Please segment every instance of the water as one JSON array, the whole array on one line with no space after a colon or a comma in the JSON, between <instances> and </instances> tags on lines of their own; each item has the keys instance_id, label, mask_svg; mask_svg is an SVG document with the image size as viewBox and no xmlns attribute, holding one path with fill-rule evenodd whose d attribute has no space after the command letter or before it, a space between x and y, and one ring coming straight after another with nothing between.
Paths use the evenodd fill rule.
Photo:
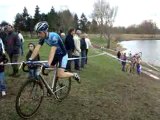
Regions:
<instances>
[{"instance_id":1,"label":"water","mask_svg":"<svg viewBox=\"0 0 160 120\"><path fill-rule=\"evenodd\" d=\"M128 50L123 51L127 53L127 54L131 51L132 54L139 53L137 52L142 52L142 60L148 63L158 66L160 66L160 40L135 40L133 41L124 41L120 43L123 47L127 49Z\"/></svg>"}]
</instances>

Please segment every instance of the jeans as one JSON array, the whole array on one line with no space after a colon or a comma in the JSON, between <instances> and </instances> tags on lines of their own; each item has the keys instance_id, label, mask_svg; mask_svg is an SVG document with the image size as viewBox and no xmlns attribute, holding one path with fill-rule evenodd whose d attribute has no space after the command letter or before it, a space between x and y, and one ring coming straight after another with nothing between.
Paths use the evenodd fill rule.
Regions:
<instances>
[{"instance_id":1,"label":"jeans","mask_svg":"<svg viewBox=\"0 0 160 120\"><path fill-rule=\"evenodd\" d=\"M71 71L71 62L73 61L69 60L68 60L66 68L67 70ZM67 50L68 56L68 58L72 58L72 50Z\"/></svg>"},{"instance_id":2,"label":"jeans","mask_svg":"<svg viewBox=\"0 0 160 120\"><path fill-rule=\"evenodd\" d=\"M23 47L23 43L21 43L21 53L22 57L24 53Z\"/></svg>"},{"instance_id":3,"label":"jeans","mask_svg":"<svg viewBox=\"0 0 160 120\"><path fill-rule=\"evenodd\" d=\"M38 79L38 72L37 68L35 69L29 69L29 76L27 77L32 78Z\"/></svg>"},{"instance_id":4,"label":"jeans","mask_svg":"<svg viewBox=\"0 0 160 120\"><path fill-rule=\"evenodd\" d=\"M76 70L80 70L80 65L79 61L81 61L79 59L75 59L74 62L75 71ZM79 58L81 56L72 56L75 58Z\"/></svg>"},{"instance_id":5,"label":"jeans","mask_svg":"<svg viewBox=\"0 0 160 120\"><path fill-rule=\"evenodd\" d=\"M11 63L15 63L18 62L19 54L9 54L9 56ZM17 74L18 72L18 65L16 64L14 65L12 65L13 73L13 74Z\"/></svg>"},{"instance_id":6,"label":"jeans","mask_svg":"<svg viewBox=\"0 0 160 120\"><path fill-rule=\"evenodd\" d=\"M81 61L81 68L84 68L84 66L86 62L86 50L81 50L81 58L82 56Z\"/></svg>"},{"instance_id":7,"label":"jeans","mask_svg":"<svg viewBox=\"0 0 160 120\"><path fill-rule=\"evenodd\" d=\"M122 71L125 71L126 62L122 62Z\"/></svg>"},{"instance_id":8,"label":"jeans","mask_svg":"<svg viewBox=\"0 0 160 120\"><path fill-rule=\"evenodd\" d=\"M86 49L86 63L84 64L87 64L88 59L87 55L88 57L88 49Z\"/></svg>"},{"instance_id":9,"label":"jeans","mask_svg":"<svg viewBox=\"0 0 160 120\"><path fill-rule=\"evenodd\" d=\"M6 91L6 86L5 81L4 72L0 72L0 91Z\"/></svg>"}]
</instances>

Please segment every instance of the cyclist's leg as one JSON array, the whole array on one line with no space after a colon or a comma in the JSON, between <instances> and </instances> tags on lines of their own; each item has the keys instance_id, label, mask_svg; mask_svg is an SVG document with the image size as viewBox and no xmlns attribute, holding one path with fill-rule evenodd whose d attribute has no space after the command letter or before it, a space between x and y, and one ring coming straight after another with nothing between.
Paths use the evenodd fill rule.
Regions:
<instances>
[{"instance_id":1,"label":"cyclist's leg","mask_svg":"<svg viewBox=\"0 0 160 120\"><path fill-rule=\"evenodd\" d=\"M69 72L65 72L65 69L63 68L58 68L58 74L57 74L59 78L64 78L73 77L75 75L73 73Z\"/></svg>"},{"instance_id":2,"label":"cyclist's leg","mask_svg":"<svg viewBox=\"0 0 160 120\"><path fill-rule=\"evenodd\" d=\"M63 68L58 68L58 72L57 76L60 78L66 78L73 77L79 84L80 82L80 78L78 74L77 73L65 72L65 69Z\"/></svg>"},{"instance_id":3,"label":"cyclist's leg","mask_svg":"<svg viewBox=\"0 0 160 120\"><path fill-rule=\"evenodd\" d=\"M63 78L68 77L72 77L75 75L73 73L69 72L65 72L65 69L67 65L68 59L68 55L64 55L66 56L59 57L58 61L59 63L58 73L58 77Z\"/></svg>"},{"instance_id":4,"label":"cyclist's leg","mask_svg":"<svg viewBox=\"0 0 160 120\"><path fill-rule=\"evenodd\" d=\"M58 57L58 60L56 56L54 57L57 59L53 60L52 64L53 62L53 65L58 62L59 62L59 65L58 68L59 66L58 70L58 74L57 74L59 78L65 78L74 77L76 81L77 80L79 82L80 82L80 78L78 74L77 73L65 72L65 70L67 63L68 59L68 55L64 55L66 56Z\"/></svg>"}]
</instances>

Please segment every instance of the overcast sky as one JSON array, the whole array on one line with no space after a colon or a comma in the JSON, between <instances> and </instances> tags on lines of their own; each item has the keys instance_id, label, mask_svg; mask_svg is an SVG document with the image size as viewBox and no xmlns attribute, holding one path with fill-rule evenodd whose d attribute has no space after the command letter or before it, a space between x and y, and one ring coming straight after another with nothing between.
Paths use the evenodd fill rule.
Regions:
<instances>
[{"instance_id":1,"label":"overcast sky","mask_svg":"<svg viewBox=\"0 0 160 120\"><path fill-rule=\"evenodd\" d=\"M42 13L46 13L49 12L52 6L54 7L56 11L67 9L68 9L73 13L77 13L79 17L83 13L89 18L93 10L93 5L96 0L13 0L15 1L9 0L1 0L0 5L0 22L4 20L11 23L12 24L17 13L21 13L23 12L23 8L26 7L30 15L34 16L35 8L37 4L40 8L40 12ZM152 20L157 23L158 27L160 27L160 0L105 0L110 3L111 6L117 6L118 8L118 10L114 25L115 26L126 26L126 27L132 24L139 24L144 20Z\"/></svg>"}]
</instances>

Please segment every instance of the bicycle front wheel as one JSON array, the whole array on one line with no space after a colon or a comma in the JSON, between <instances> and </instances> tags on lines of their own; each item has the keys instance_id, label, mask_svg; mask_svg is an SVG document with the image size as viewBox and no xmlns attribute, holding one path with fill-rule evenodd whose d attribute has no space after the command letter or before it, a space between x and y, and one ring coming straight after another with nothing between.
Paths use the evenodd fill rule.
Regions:
<instances>
[{"instance_id":1,"label":"bicycle front wheel","mask_svg":"<svg viewBox=\"0 0 160 120\"><path fill-rule=\"evenodd\" d=\"M61 101L62 100L67 97L71 89L71 78L67 78L59 79L57 78L56 80L54 89L53 89L55 93L57 99Z\"/></svg>"},{"instance_id":2,"label":"bicycle front wheel","mask_svg":"<svg viewBox=\"0 0 160 120\"><path fill-rule=\"evenodd\" d=\"M29 80L25 82L20 89L16 98L16 110L19 116L23 118L29 118L35 114L40 106L43 99L44 93L44 91L42 83L39 81L33 80Z\"/></svg>"}]
</instances>

